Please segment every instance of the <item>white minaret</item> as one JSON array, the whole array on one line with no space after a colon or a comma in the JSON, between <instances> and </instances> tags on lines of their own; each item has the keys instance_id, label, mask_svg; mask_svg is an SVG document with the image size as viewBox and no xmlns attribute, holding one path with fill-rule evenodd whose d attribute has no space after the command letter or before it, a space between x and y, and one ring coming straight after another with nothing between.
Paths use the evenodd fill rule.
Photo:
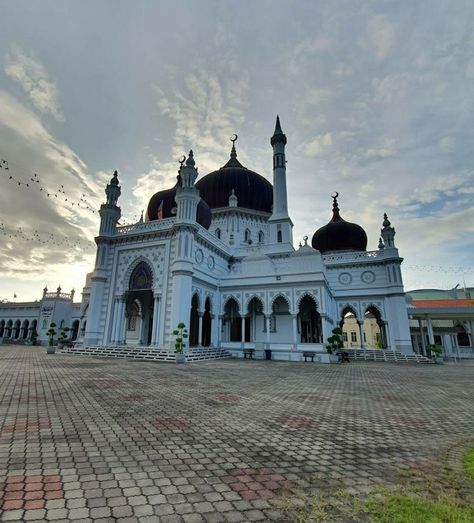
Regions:
<instances>
[{"instance_id":1,"label":"white minaret","mask_svg":"<svg viewBox=\"0 0 474 523\"><path fill-rule=\"evenodd\" d=\"M285 147L287 140L286 136L282 131L279 116L277 116L275 130L271 140L271 144L273 148L273 208L271 217L269 218L270 230L270 243L284 244L285 250L290 246L293 250L293 243L292 230L293 224L288 214L287 192L286 179L286 170Z\"/></svg>"},{"instance_id":2,"label":"white minaret","mask_svg":"<svg viewBox=\"0 0 474 523\"><path fill-rule=\"evenodd\" d=\"M94 345L102 342L102 334L99 326L100 324L102 307L104 296L105 284L109 275L107 269L107 261L110 245L110 237L116 235L116 226L121 214L121 210L118 204L118 199L121 193L117 171L115 171L110 182L106 187L105 191L106 195L106 203L102 204L99 212L101 218L99 232L99 236L95 238L97 246L96 258L94 270L91 277L91 289L85 336L84 341L85 345Z\"/></svg>"}]
</instances>

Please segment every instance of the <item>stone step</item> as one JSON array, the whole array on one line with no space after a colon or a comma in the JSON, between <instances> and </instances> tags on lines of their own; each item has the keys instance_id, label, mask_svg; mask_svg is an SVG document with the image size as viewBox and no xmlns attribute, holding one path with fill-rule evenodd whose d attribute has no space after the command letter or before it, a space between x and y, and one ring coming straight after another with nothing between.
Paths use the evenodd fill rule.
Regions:
<instances>
[{"instance_id":1,"label":"stone step","mask_svg":"<svg viewBox=\"0 0 474 523\"><path fill-rule=\"evenodd\" d=\"M415 353L409 354L402 353L397 351L393 351L381 349L366 349L365 351L362 349L344 349L349 353L349 357L354 360L375 361L380 362L403 363L431 364L434 363L431 359Z\"/></svg>"},{"instance_id":2,"label":"stone step","mask_svg":"<svg viewBox=\"0 0 474 523\"><path fill-rule=\"evenodd\" d=\"M174 351L165 348L135 347L117 346L119 347L105 346L77 346L72 348L70 347L59 349L58 352L66 354L83 355L101 357L127 358L151 361L158 361L173 362L176 360ZM230 354L226 351L222 349L200 347L198 348L191 348L186 354L186 361L202 361L229 358Z\"/></svg>"}]
</instances>

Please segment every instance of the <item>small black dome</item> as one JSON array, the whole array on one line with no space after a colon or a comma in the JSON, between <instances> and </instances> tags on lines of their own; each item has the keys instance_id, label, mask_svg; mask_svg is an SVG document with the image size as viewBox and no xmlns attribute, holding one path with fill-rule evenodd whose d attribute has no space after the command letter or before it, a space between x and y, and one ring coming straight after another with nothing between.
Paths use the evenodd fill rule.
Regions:
<instances>
[{"instance_id":1,"label":"small black dome","mask_svg":"<svg viewBox=\"0 0 474 523\"><path fill-rule=\"evenodd\" d=\"M177 205L175 201L175 197L179 182L174 187L155 193L150 200L146 211L145 221L149 221L166 218L175 217L176 215ZM197 207L197 223L207 229L210 227L211 221L211 212L209 207L205 201L201 199Z\"/></svg>"},{"instance_id":2,"label":"small black dome","mask_svg":"<svg viewBox=\"0 0 474 523\"><path fill-rule=\"evenodd\" d=\"M201 197L205 200L211 209L229 206L229 197L233 189L238 200L238 206L241 207L271 213L273 202L273 188L270 182L257 173L246 168L237 160L235 148L233 145L230 159L223 167L205 176L196 183L196 187L200 192Z\"/></svg>"},{"instance_id":3,"label":"small black dome","mask_svg":"<svg viewBox=\"0 0 474 523\"><path fill-rule=\"evenodd\" d=\"M365 251L367 246L367 236L363 228L357 224L348 222L341 218L337 201L337 194L333 199L333 216L330 222L316 231L312 238L312 247L323 253L333 251L343 251L348 250L361 251Z\"/></svg>"}]
</instances>

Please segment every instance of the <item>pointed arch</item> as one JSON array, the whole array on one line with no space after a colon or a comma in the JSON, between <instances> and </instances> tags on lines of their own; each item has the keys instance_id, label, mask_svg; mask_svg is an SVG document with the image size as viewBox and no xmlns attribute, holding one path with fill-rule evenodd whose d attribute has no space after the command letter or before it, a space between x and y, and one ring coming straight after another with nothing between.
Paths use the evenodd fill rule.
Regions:
<instances>
[{"instance_id":1,"label":"pointed arch","mask_svg":"<svg viewBox=\"0 0 474 523\"><path fill-rule=\"evenodd\" d=\"M191 302L192 304L195 303L196 305L197 310L201 310L201 296L198 290L195 290L192 294L191 298Z\"/></svg>"},{"instance_id":2,"label":"pointed arch","mask_svg":"<svg viewBox=\"0 0 474 523\"><path fill-rule=\"evenodd\" d=\"M318 310L317 301L311 293L304 293L298 301L298 320L300 335L300 339L301 343L323 343L322 326L322 322L320 314Z\"/></svg>"},{"instance_id":3,"label":"pointed arch","mask_svg":"<svg viewBox=\"0 0 474 523\"><path fill-rule=\"evenodd\" d=\"M373 348L379 348L383 349L387 347L387 339L384 318L383 320L381 309L373 303L369 303L364 309L363 322L363 334L364 338L363 342L368 344L370 346L376 346Z\"/></svg>"},{"instance_id":4,"label":"pointed arch","mask_svg":"<svg viewBox=\"0 0 474 523\"><path fill-rule=\"evenodd\" d=\"M291 306L290 299L284 294L280 292L273 296L270 303L270 311L273 311L273 309L275 302L279 299L281 299L285 301L287 305L289 311L291 310Z\"/></svg>"},{"instance_id":5,"label":"pointed arch","mask_svg":"<svg viewBox=\"0 0 474 523\"><path fill-rule=\"evenodd\" d=\"M224 311L223 318L224 324L226 327L228 341L234 342L237 341L241 341L242 337L242 328L240 311L241 311L238 300L234 296L230 296L225 302L223 310Z\"/></svg>"},{"instance_id":6,"label":"pointed arch","mask_svg":"<svg viewBox=\"0 0 474 523\"><path fill-rule=\"evenodd\" d=\"M299 309L301 301L306 297L308 297L312 299L315 303L316 304L316 308L319 309L319 305L318 300L314 294L312 292L308 291L304 291L298 298L297 300L296 307L297 311Z\"/></svg>"},{"instance_id":7,"label":"pointed arch","mask_svg":"<svg viewBox=\"0 0 474 523\"><path fill-rule=\"evenodd\" d=\"M242 309L240 301L238 297L234 295L229 295L224 301L222 304L222 314L225 314L225 310L228 303L228 302L232 300L236 302L239 314Z\"/></svg>"},{"instance_id":8,"label":"pointed arch","mask_svg":"<svg viewBox=\"0 0 474 523\"><path fill-rule=\"evenodd\" d=\"M1 339L4 335L5 327L5 320L1 320L0 323L0 337Z\"/></svg>"},{"instance_id":9,"label":"pointed arch","mask_svg":"<svg viewBox=\"0 0 474 523\"><path fill-rule=\"evenodd\" d=\"M132 274L135 270L140 264L144 263L149 271L151 276L151 286L152 284L151 290L153 287L153 285L156 280L155 273L152 262L145 256L141 255L131 262L124 274L123 283L124 287L124 291L131 290L130 286Z\"/></svg>"},{"instance_id":10,"label":"pointed arch","mask_svg":"<svg viewBox=\"0 0 474 523\"><path fill-rule=\"evenodd\" d=\"M207 296L204 303L204 310L202 320L202 330L201 345L206 347L211 345L212 329L212 313L211 315L212 307L212 302L210 296Z\"/></svg>"},{"instance_id":11,"label":"pointed arch","mask_svg":"<svg viewBox=\"0 0 474 523\"><path fill-rule=\"evenodd\" d=\"M255 293L254 293L248 297L245 301L245 306L244 304L243 311L247 313L248 313L250 302L255 299L259 301L262 307L262 310L265 310L265 304L263 298Z\"/></svg>"}]
</instances>

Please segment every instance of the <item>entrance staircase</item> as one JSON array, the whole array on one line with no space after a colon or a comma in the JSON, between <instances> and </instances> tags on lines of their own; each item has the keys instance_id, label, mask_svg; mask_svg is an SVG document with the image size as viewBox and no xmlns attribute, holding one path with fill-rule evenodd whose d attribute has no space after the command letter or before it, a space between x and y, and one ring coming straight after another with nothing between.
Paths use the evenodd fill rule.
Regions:
<instances>
[{"instance_id":1,"label":"entrance staircase","mask_svg":"<svg viewBox=\"0 0 474 523\"><path fill-rule=\"evenodd\" d=\"M57 351L64 354L85 355L99 357L103 357L126 358L150 361L175 362L175 354L173 350L161 347L145 347L121 345L122 346L84 346L78 345L74 347L65 347ZM226 350L218 348L202 347L191 347L186 353L186 362L207 361L232 357Z\"/></svg>"},{"instance_id":2,"label":"entrance staircase","mask_svg":"<svg viewBox=\"0 0 474 523\"><path fill-rule=\"evenodd\" d=\"M434 363L432 359L426 357L415 353L406 354L401 352L381 349L353 349L347 348L343 349L349 353L349 358L356 361L363 360L367 361L401 363L412 363L429 364Z\"/></svg>"}]
</instances>

